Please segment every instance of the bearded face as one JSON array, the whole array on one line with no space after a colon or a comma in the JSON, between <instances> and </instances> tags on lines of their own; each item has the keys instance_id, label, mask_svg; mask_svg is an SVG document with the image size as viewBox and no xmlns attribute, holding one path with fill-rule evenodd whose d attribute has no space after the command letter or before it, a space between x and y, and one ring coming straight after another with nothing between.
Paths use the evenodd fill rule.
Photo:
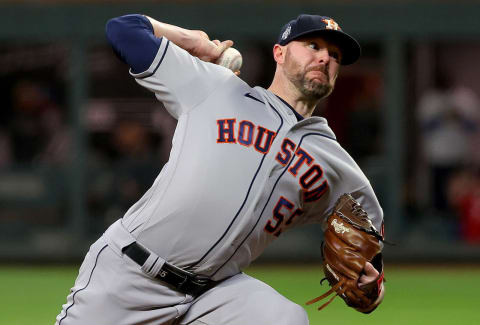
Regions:
<instances>
[{"instance_id":1,"label":"bearded face","mask_svg":"<svg viewBox=\"0 0 480 325\"><path fill-rule=\"evenodd\" d=\"M304 98L311 100L319 100L328 96L333 90L338 70L338 65L335 61L334 66L330 66L330 63L321 63L314 59L311 60L309 44L306 45L302 42L293 47L288 47L286 50L284 66L284 71L287 78L296 89L301 93Z\"/></svg>"}]
</instances>

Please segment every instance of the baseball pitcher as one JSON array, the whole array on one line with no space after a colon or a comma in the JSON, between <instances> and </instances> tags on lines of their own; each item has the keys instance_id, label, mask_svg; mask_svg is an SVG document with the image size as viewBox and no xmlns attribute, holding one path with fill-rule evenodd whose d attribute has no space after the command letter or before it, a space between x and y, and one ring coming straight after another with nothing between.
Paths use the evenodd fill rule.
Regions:
<instances>
[{"instance_id":1,"label":"baseball pitcher","mask_svg":"<svg viewBox=\"0 0 480 325\"><path fill-rule=\"evenodd\" d=\"M169 159L149 190L91 246L56 323L60 325L87 324L234 324L309 324L304 308L288 300L266 284L241 272L274 240L289 229L302 224L323 223L326 229L323 248L325 276L332 287L329 293L339 296L350 306L362 312L371 312L381 302L384 293L381 251L383 213L369 182L357 165L341 146L324 118L312 116L315 106L333 90L340 66L354 63L360 56L360 45L329 16L301 15L284 25L273 48L273 58L278 66L269 89L249 86L232 71L214 63L233 41L211 41L204 32L166 24L146 16L135 14L111 19L106 26L107 38L117 56L129 66L131 75L139 85L151 91L178 122Z\"/></svg>"}]
</instances>

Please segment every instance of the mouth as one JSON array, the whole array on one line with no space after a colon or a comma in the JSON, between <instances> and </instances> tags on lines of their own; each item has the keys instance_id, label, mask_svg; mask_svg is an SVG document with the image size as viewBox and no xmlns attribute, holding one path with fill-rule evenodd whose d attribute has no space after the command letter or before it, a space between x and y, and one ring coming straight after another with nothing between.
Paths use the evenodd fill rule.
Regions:
<instances>
[{"instance_id":1,"label":"mouth","mask_svg":"<svg viewBox=\"0 0 480 325\"><path fill-rule=\"evenodd\" d=\"M312 80L317 79L323 82L328 82L329 80L328 76L324 71L316 70L311 70L307 72Z\"/></svg>"}]
</instances>

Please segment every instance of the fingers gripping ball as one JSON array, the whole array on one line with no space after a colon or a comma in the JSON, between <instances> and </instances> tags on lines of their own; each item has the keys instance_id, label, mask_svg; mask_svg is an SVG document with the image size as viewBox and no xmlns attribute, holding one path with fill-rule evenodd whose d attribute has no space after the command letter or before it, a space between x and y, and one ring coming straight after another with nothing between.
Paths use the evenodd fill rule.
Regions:
<instances>
[{"instance_id":1,"label":"fingers gripping ball","mask_svg":"<svg viewBox=\"0 0 480 325\"><path fill-rule=\"evenodd\" d=\"M367 214L350 194L343 194L335 205L332 213L327 220L327 225L322 246L323 266L325 277L331 287L325 294L306 303L311 304L327 297L335 292L334 296L320 307L319 310L323 309L338 295L345 301L347 305L365 313L373 311L381 301L383 285L383 265L381 251L381 242L383 238L373 225ZM368 261L380 272L376 280L359 288L358 282Z\"/></svg>"},{"instance_id":2,"label":"fingers gripping ball","mask_svg":"<svg viewBox=\"0 0 480 325\"><path fill-rule=\"evenodd\" d=\"M215 63L231 70L234 72L236 72L240 71L243 61L241 53L236 49L231 47L230 47L225 50L217 60Z\"/></svg>"}]
</instances>

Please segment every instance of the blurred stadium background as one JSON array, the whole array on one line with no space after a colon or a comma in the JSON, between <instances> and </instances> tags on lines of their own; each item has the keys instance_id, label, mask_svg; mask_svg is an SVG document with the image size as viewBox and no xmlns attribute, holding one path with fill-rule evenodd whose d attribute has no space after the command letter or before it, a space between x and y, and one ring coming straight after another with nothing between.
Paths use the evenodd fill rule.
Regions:
<instances>
[{"instance_id":1,"label":"blurred stadium background","mask_svg":"<svg viewBox=\"0 0 480 325\"><path fill-rule=\"evenodd\" d=\"M342 69L336 90L317 110L318 114L327 117L340 142L353 156L370 179L384 208L387 239L397 244L385 247L385 260L392 270L398 265L453 265L471 269L470 278L479 283L480 241L480 35L480 2L472 1L181 1L88 1L24 0L0 2L0 95L3 101L0 112L0 265L65 264L78 265L91 243L148 188L167 159L175 122L149 92L139 88L105 42L104 27L108 18L129 13L144 13L163 21L193 29L203 29L213 38L233 40L245 58L241 76L248 84L268 87L274 70L271 49L282 25L300 13L316 13L334 17L344 30L356 37L362 45L363 55L357 64ZM282 235L257 263L319 263L321 235L319 227L306 227ZM63 301L68 285L62 292Z\"/></svg>"}]
</instances>

